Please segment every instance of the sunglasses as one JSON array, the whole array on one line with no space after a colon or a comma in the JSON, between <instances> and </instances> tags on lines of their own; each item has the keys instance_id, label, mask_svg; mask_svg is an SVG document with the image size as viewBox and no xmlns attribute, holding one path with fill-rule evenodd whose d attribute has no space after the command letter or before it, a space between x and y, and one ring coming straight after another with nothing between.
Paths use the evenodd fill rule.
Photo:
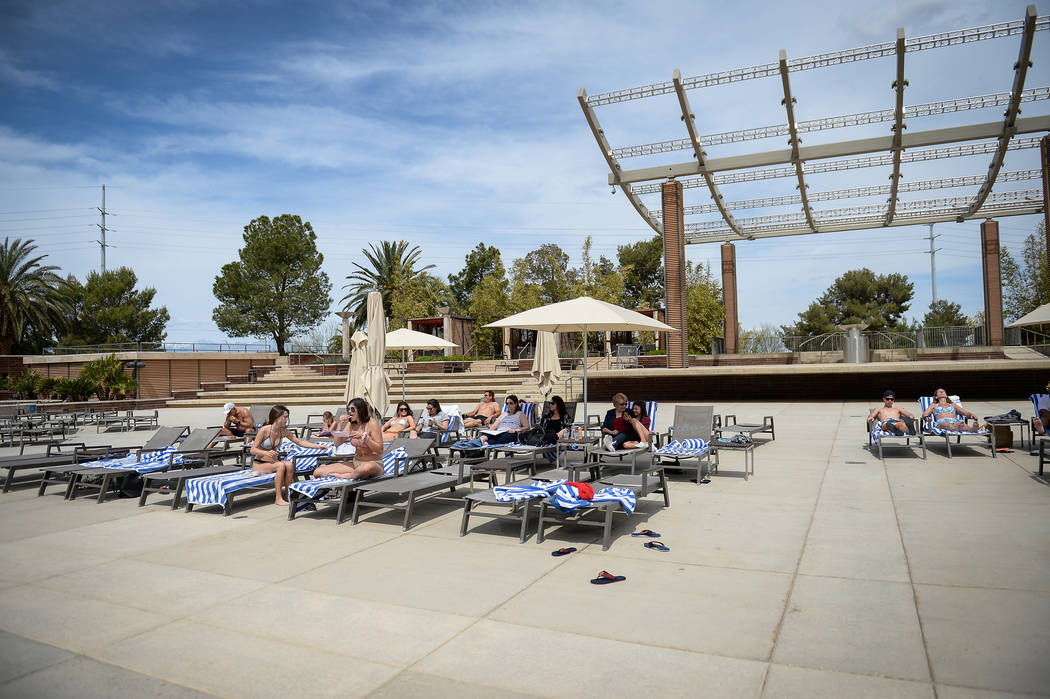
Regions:
<instances>
[{"instance_id":1,"label":"sunglasses","mask_svg":"<svg viewBox=\"0 0 1050 699\"><path fill-rule=\"evenodd\" d=\"M404 407L403 407L399 409L398 412L409 412L409 409Z\"/></svg>"},{"instance_id":2,"label":"sunglasses","mask_svg":"<svg viewBox=\"0 0 1050 699\"><path fill-rule=\"evenodd\" d=\"M896 400L895 399L894 397L885 397L884 400L892 402Z\"/></svg>"}]
</instances>

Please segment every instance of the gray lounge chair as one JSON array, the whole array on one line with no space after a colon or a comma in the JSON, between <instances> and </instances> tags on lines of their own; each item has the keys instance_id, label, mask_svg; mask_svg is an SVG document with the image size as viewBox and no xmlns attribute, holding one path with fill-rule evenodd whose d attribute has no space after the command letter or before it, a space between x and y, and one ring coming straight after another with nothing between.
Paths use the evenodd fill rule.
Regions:
<instances>
[{"instance_id":1,"label":"gray lounge chair","mask_svg":"<svg viewBox=\"0 0 1050 699\"><path fill-rule=\"evenodd\" d=\"M15 473L19 471L55 468L93 459L106 458L115 453L114 448L107 446L93 447L89 448L83 443L50 443L44 453L4 457L0 458L0 470L7 470L3 491L8 492L14 481ZM126 454L127 448L119 449L119 455Z\"/></svg>"},{"instance_id":2,"label":"gray lounge chair","mask_svg":"<svg viewBox=\"0 0 1050 699\"><path fill-rule=\"evenodd\" d=\"M775 440L774 416L764 416L762 424L754 423L738 423L736 414L728 414L724 416L723 424L719 428L719 432L724 432L743 433L753 438L755 434L764 433L768 433L772 436L770 442Z\"/></svg>"},{"instance_id":3,"label":"gray lounge chair","mask_svg":"<svg viewBox=\"0 0 1050 699\"><path fill-rule=\"evenodd\" d=\"M273 406L267 406L251 406L249 409L256 429L262 426L269 418L269 414Z\"/></svg>"},{"instance_id":4,"label":"gray lounge chair","mask_svg":"<svg viewBox=\"0 0 1050 699\"><path fill-rule=\"evenodd\" d=\"M652 463L687 470L695 470L697 485L703 481L704 466L710 472L712 465L711 456L715 447L712 443L713 421L713 406L686 406L678 405L675 409L673 436L670 432L665 435L668 444L654 452ZM706 449L697 453L675 454L673 442L686 439L699 439L710 446ZM689 462L695 459L695 465Z\"/></svg>"},{"instance_id":5,"label":"gray lounge chair","mask_svg":"<svg viewBox=\"0 0 1050 699\"><path fill-rule=\"evenodd\" d=\"M916 425L917 433L898 435L881 430L877 432L873 429L880 422L876 420L867 420L866 425L869 450L877 446L879 459L883 459L883 446L905 446L911 448L913 440L922 450L922 458L926 459L927 453L924 433L921 428L921 424Z\"/></svg>"}]
</instances>

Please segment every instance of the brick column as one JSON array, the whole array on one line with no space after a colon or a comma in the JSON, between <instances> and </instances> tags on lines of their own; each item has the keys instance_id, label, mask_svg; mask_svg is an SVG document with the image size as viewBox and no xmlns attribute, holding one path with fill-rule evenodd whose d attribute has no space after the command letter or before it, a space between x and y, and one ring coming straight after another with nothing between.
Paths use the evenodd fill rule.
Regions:
<instances>
[{"instance_id":1,"label":"brick column","mask_svg":"<svg viewBox=\"0 0 1050 699\"><path fill-rule=\"evenodd\" d=\"M1000 270L1000 252L998 224L995 220L988 219L981 223L981 234L982 266L984 286L985 316L985 325L988 344L992 346L1003 346L1003 336L1002 292Z\"/></svg>"},{"instance_id":2,"label":"brick column","mask_svg":"<svg viewBox=\"0 0 1050 699\"><path fill-rule=\"evenodd\" d=\"M727 242L721 245L722 284L724 301L725 319L724 323L725 353L730 354L736 354L739 350L738 317L738 304L736 274L735 245Z\"/></svg>"},{"instance_id":3,"label":"brick column","mask_svg":"<svg viewBox=\"0 0 1050 699\"><path fill-rule=\"evenodd\" d=\"M684 220L682 185L679 181L670 180L662 184L662 199L665 283L666 323L681 332L667 332L667 368L682 368L688 366L688 352L685 277Z\"/></svg>"},{"instance_id":4,"label":"brick column","mask_svg":"<svg viewBox=\"0 0 1050 699\"><path fill-rule=\"evenodd\" d=\"M1040 140L1041 152L1041 162L1044 210L1044 231L1046 250L1047 264L1050 269L1050 136L1045 136Z\"/></svg>"}]
</instances>

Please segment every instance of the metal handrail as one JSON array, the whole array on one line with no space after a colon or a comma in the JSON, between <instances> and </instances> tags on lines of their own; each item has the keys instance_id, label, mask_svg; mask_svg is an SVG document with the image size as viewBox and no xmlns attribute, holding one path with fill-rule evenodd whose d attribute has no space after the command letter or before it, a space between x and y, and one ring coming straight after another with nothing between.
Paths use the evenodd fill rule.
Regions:
<instances>
[{"instance_id":1,"label":"metal handrail","mask_svg":"<svg viewBox=\"0 0 1050 699\"><path fill-rule=\"evenodd\" d=\"M53 355L110 353L136 351L141 352L243 352L276 352L276 347L269 343L237 343L221 342L215 343L193 342L133 342L131 343L110 343L90 345L60 346L49 347L44 349L44 354Z\"/></svg>"}]
</instances>

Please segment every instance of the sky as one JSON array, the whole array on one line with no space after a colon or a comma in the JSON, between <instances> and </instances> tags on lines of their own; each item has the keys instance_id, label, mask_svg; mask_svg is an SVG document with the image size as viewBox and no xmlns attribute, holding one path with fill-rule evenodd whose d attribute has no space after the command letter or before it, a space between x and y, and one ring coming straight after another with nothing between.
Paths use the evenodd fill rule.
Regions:
<instances>
[{"instance_id":1,"label":"sky","mask_svg":"<svg viewBox=\"0 0 1050 699\"><path fill-rule=\"evenodd\" d=\"M33 240L48 263L82 279L100 267L99 212L102 185L106 184L107 267L130 266L169 311L168 342L219 342L228 338L211 321L213 280L223 265L236 259L245 225L260 215L296 214L312 223L332 286L333 312L339 309L346 277L368 243L402 239L416 245L441 278L461 270L466 254L480 242L500 247L505 266L544 243L558 243L578 265L584 239L592 235L594 252L615 260L616 248L654 235L621 192L610 193L607 167L576 100L579 87L592 94L666 81L677 68L685 77L777 61L781 48L792 58L894 40L898 26L910 37L1024 18L1024 1L922 0L877 3L841 1L722 3L384 2L84 2L5 0L0 12L0 235ZM861 267L906 274L916 287L908 318L921 318L932 299L928 227L915 226L738 242L739 320L744 328L790 323L843 272ZM907 54L905 105L1010 90L1018 36ZM798 120L892 108L895 61L887 58L791 74ZM780 79L767 78L688 92L700 134L785 123ZM936 225L936 291L971 315L983 307L978 221ZM613 148L686 137L674 95L597 108ZM985 172L991 158L986 155L905 166L903 182ZM1001 120L1001 107L909 120L909 131ZM790 178L722 187L727 201L790 194L796 182ZM811 177L810 192L885 183L888 170ZM1050 86L1050 32L1037 32L1027 88ZM1002 218L1000 238L1017 259L1039 216ZM887 123L804 135L803 145L889 134ZM708 157L785 148L780 138L708 148ZM687 245L687 258L720 269L718 244ZM1038 168L1038 149L1009 152L1003 171ZM687 151L625 161L626 168L689 160ZM902 200L973 194L976 186L902 194ZM711 203L706 188L687 189L686 206ZM1050 100L1024 104L1022 116L1050 114ZM998 184L995 191L1038 188L1038 180ZM824 208L882 202L884 197L813 205ZM795 207L739 212L740 216L798 212Z\"/></svg>"}]
</instances>

